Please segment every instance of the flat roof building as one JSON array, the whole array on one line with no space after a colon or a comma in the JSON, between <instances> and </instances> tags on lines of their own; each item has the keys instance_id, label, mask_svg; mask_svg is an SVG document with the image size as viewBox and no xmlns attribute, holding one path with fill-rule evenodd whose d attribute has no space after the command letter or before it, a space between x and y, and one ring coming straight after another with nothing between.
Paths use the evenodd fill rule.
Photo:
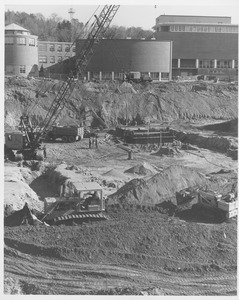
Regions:
<instances>
[{"instance_id":1,"label":"flat roof building","mask_svg":"<svg viewBox=\"0 0 239 300\"><path fill-rule=\"evenodd\" d=\"M195 16L173 15L162 15L156 18L156 23L154 27L156 40L169 40L173 42L172 65L173 70L172 72L174 77L179 76L187 76L200 74L205 75L213 75L219 78L227 78L236 79L238 75L238 25L235 24L231 24L231 17L209 16Z\"/></svg>"}]
</instances>

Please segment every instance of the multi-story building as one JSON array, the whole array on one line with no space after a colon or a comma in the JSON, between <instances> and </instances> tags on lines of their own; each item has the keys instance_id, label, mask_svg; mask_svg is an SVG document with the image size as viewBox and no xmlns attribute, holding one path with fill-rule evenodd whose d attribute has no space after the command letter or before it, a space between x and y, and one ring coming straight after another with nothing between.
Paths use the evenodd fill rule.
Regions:
<instances>
[{"instance_id":1,"label":"multi-story building","mask_svg":"<svg viewBox=\"0 0 239 300\"><path fill-rule=\"evenodd\" d=\"M38 72L38 52L37 41L38 37L30 34L29 30L26 29L13 23L6 26L5 29L5 75L16 75L25 76L32 75L37 76Z\"/></svg>"},{"instance_id":2,"label":"multi-story building","mask_svg":"<svg viewBox=\"0 0 239 300\"><path fill-rule=\"evenodd\" d=\"M231 17L203 16L166 15L160 15L156 20L156 24L153 28L155 29L155 36L156 40L169 40L173 42L172 62L173 76L187 76L199 74L206 75L213 75L219 78L228 78L235 79L238 75L238 25L231 24Z\"/></svg>"},{"instance_id":3,"label":"multi-story building","mask_svg":"<svg viewBox=\"0 0 239 300\"><path fill-rule=\"evenodd\" d=\"M60 63L74 56L75 56L76 47L69 42L58 42L42 41L38 41L38 62L39 68L43 67L44 69L52 66L58 63Z\"/></svg>"}]
</instances>

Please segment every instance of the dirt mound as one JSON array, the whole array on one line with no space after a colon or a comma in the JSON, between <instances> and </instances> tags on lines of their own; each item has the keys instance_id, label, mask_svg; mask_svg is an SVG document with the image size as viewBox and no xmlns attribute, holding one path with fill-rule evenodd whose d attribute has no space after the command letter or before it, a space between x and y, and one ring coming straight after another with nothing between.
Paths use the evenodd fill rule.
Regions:
<instances>
[{"instance_id":1,"label":"dirt mound","mask_svg":"<svg viewBox=\"0 0 239 300\"><path fill-rule=\"evenodd\" d=\"M37 216L33 215L29 208L27 203L25 203L24 207L21 209L12 213L12 214L6 217L4 221L5 226L11 226L9 227L24 225L28 224L32 225L43 224L35 217Z\"/></svg>"},{"instance_id":2,"label":"dirt mound","mask_svg":"<svg viewBox=\"0 0 239 300\"><path fill-rule=\"evenodd\" d=\"M139 164L135 166L126 170L125 173L129 173L136 174L141 176L154 175L159 172L155 169L155 168L146 162L141 163L143 164Z\"/></svg>"},{"instance_id":3,"label":"dirt mound","mask_svg":"<svg viewBox=\"0 0 239 300\"><path fill-rule=\"evenodd\" d=\"M22 208L26 201L31 209L34 209L32 208L42 211L43 207L43 202L39 200L37 194L29 187L28 183L30 183L32 179L32 175L31 171L27 168L21 168L13 166L5 166L4 171L4 205L6 216L12 211L18 210Z\"/></svg>"},{"instance_id":4,"label":"dirt mound","mask_svg":"<svg viewBox=\"0 0 239 300\"><path fill-rule=\"evenodd\" d=\"M129 182L122 187L115 193L109 196L108 205L121 204L119 205L131 204L150 205L154 205L162 203L166 200L170 200L174 204L176 205L176 192L177 192L185 188L197 185L204 185L207 181L204 176L193 169L185 167L179 165L175 165L165 169L161 172L146 180L142 179L134 179Z\"/></svg>"},{"instance_id":5,"label":"dirt mound","mask_svg":"<svg viewBox=\"0 0 239 300\"><path fill-rule=\"evenodd\" d=\"M121 172L117 170L113 169L110 170L102 174L102 176L111 177L118 179L125 180L127 180L127 176L126 176Z\"/></svg>"},{"instance_id":6,"label":"dirt mound","mask_svg":"<svg viewBox=\"0 0 239 300\"><path fill-rule=\"evenodd\" d=\"M180 155L181 154L180 150L175 147L163 146L161 147L160 147L158 151L154 153L152 153L152 155L163 156L163 155L170 156Z\"/></svg>"}]
</instances>

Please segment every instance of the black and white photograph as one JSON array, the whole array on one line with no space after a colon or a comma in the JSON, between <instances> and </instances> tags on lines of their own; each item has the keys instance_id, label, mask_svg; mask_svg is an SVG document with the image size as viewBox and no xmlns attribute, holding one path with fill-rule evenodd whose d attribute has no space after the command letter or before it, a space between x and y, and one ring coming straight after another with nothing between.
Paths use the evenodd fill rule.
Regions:
<instances>
[{"instance_id":1,"label":"black and white photograph","mask_svg":"<svg viewBox=\"0 0 239 300\"><path fill-rule=\"evenodd\" d=\"M239 0L207 0L109 1L8 1L3 2L2 36L3 40L2 73L2 129L3 150L2 180L3 209L2 218L2 297L6 299L10 296L112 296L157 297L196 296L205 297L220 296L224 299L237 299L238 169L238 44Z\"/></svg>"}]
</instances>

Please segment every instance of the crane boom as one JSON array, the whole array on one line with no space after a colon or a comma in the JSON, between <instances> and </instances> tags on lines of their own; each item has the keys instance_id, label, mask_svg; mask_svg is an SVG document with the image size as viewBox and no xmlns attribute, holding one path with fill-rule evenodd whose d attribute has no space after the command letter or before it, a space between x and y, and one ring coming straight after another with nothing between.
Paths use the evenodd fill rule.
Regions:
<instances>
[{"instance_id":1,"label":"crane boom","mask_svg":"<svg viewBox=\"0 0 239 300\"><path fill-rule=\"evenodd\" d=\"M61 111L65 106L67 102L73 91L76 84L75 79L76 76L81 77L83 74L94 52L96 47L104 36L104 35L120 6L121 5L105 5L99 15L100 16L95 16L95 19L92 25L89 33L81 49L75 58L76 62L74 69L70 72L65 80L62 84L46 115L42 126L39 130L32 144L33 149L37 147L39 141L50 127L55 122Z\"/></svg>"}]
</instances>

